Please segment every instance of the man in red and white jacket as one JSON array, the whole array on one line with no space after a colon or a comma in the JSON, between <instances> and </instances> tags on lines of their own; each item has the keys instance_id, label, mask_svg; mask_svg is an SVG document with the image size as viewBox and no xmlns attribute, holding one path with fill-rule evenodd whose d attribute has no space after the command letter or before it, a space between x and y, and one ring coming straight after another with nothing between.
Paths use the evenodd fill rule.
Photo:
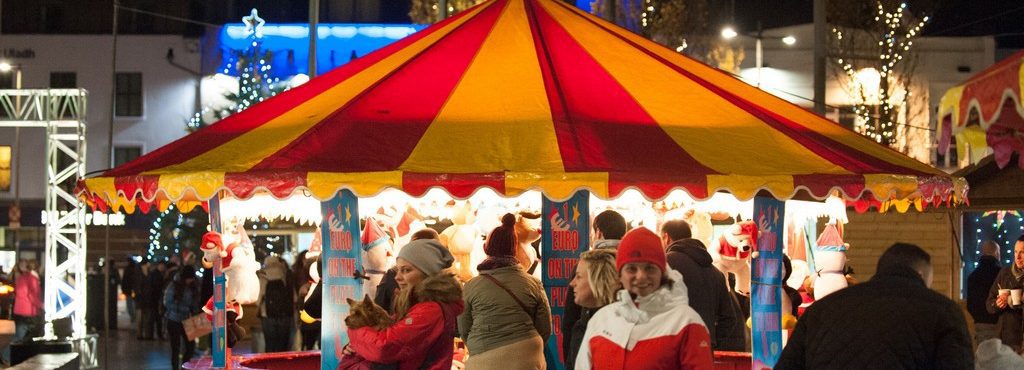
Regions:
<instances>
[{"instance_id":1,"label":"man in red and white jacket","mask_svg":"<svg viewBox=\"0 0 1024 370\"><path fill-rule=\"evenodd\" d=\"M659 237L648 229L640 227L627 233L619 245L616 262L623 288L618 293L618 301L599 310L590 321L576 360L576 370L669 369L713 369L713 357L709 333L699 314L688 305L687 289L679 272L667 268L666 256Z\"/></svg>"}]
</instances>

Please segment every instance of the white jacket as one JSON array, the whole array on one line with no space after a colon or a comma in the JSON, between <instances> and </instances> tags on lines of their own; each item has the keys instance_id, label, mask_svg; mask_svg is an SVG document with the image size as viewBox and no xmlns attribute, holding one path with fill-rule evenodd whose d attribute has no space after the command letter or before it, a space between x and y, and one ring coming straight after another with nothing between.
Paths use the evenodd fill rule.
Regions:
<instances>
[{"instance_id":1,"label":"white jacket","mask_svg":"<svg viewBox=\"0 0 1024 370\"><path fill-rule=\"evenodd\" d=\"M674 282L671 289L665 286L650 295L633 300L627 290L619 290L617 301L599 310L590 320L576 360L576 370L607 369L712 369L713 358L709 333L699 314L688 305L687 288L679 272L669 269L666 274Z\"/></svg>"}]
</instances>

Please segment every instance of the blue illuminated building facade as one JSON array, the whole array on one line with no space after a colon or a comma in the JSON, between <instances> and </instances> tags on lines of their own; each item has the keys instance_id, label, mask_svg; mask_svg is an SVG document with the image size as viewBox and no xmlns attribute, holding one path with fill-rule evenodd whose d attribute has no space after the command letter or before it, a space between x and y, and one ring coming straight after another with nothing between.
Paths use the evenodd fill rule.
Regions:
<instances>
[{"instance_id":1,"label":"blue illuminated building facade","mask_svg":"<svg viewBox=\"0 0 1024 370\"><path fill-rule=\"evenodd\" d=\"M317 59L317 75L322 74L347 63L356 57L362 56L427 27L426 25L401 24L336 24L322 24L318 26ZM274 24L266 23L262 28L261 50L271 52L270 63L275 76L282 77L308 73L309 28L308 24ZM234 57L233 51L246 49L252 42L243 23L225 25L220 31L218 44L221 57L216 72L238 77L234 63L229 63Z\"/></svg>"}]
</instances>

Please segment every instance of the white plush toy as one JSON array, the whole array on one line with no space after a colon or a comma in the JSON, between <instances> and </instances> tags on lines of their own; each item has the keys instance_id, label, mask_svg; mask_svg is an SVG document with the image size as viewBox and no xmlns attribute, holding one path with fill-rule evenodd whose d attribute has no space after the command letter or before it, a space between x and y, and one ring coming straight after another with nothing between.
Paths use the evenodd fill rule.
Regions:
<instances>
[{"instance_id":1,"label":"white plush toy","mask_svg":"<svg viewBox=\"0 0 1024 370\"><path fill-rule=\"evenodd\" d=\"M361 275L365 280L363 284L363 292L371 297L375 297L377 288L381 281L389 266L389 256L392 252L392 247L389 236L385 233L376 220L372 217L367 217L364 228L361 234L361 242L363 250L362 267Z\"/></svg>"},{"instance_id":2,"label":"white plush toy","mask_svg":"<svg viewBox=\"0 0 1024 370\"><path fill-rule=\"evenodd\" d=\"M259 280L256 272L261 268L260 264L256 261L253 244L245 232L242 223L238 223L233 231L237 233L237 242L230 244L226 250L228 256L225 260L223 271L226 277L226 296L229 301L233 300L241 304L251 304L257 302L259 295Z\"/></svg>"},{"instance_id":3,"label":"white plush toy","mask_svg":"<svg viewBox=\"0 0 1024 370\"><path fill-rule=\"evenodd\" d=\"M691 227L692 238L700 240L705 246L710 248L712 246L713 236L713 228L711 216L709 213L693 209L689 209L684 212L683 218Z\"/></svg>"},{"instance_id":4,"label":"white plush toy","mask_svg":"<svg viewBox=\"0 0 1024 370\"><path fill-rule=\"evenodd\" d=\"M731 273L735 275L736 283L734 287L735 291L748 296L750 292L750 257L756 257L756 248L759 231L758 226L752 221L743 221L730 226L719 238L719 253L721 258L715 265L724 273Z\"/></svg>"},{"instance_id":5,"label":"white plush toy","mask_svg":"<svg viewBox=\"0 0 1024 370\"><path fill-rule=\"evenodd\" d=\"M460 280L464 282L472 279L475 275L475 266L472 266L471 255L476 244L480 237L478 230L474 225L475 217L473 213L469 202L464 202L462 206L456 206L453 215L452 220L454 224L445 229L439 236L439 241L445 246L455 258L455 266L457 269L457 275Z\"/></svg>"},{"instance_id":6,"label":"white plush toy","mask_svg":"<svg viewBox=\"0 0 1024 370\"><path fill-rule=\"evenodd\" d=\"M814 297L816 301L834 292L847 287L847 281L843 273L847 260L845 251L849 248L843 241L835 224L828 224L819 237L813 252L816 271L813 285Z\"/></svg>"}]
</instances>

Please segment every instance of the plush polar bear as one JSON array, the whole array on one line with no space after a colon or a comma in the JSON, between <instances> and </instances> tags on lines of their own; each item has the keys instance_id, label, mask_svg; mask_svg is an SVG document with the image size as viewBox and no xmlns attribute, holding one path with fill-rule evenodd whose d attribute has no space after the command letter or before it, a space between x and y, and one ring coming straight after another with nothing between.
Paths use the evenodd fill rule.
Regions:
<instances>
[{"instance_id":1,"label":"plush polar bear","mask_svg":"<svg viewBox=\"0 0 1024 370\"><path fill-rule=\"evenodd\" d=\"M730 226L719 238L719 253L721 258L715 265L724 273L733 273L736 278L735 291L746 295L750 294L750 257L756 257L755 249L759 231L758 226L752 221L743 221Z\"/></svg>"}]
</instances>

